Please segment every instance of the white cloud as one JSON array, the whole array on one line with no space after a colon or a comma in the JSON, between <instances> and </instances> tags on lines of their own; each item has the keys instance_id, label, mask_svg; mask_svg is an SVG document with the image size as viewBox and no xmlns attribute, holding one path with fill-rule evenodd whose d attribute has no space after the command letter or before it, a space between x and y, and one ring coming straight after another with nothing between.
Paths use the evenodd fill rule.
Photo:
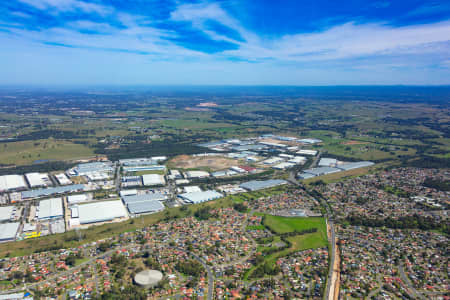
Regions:
<instances>
[{"instance_id":1,"label":"white cloud","mask_svg":"<svg viewBox=\"0 0 450 300\"><path fill-rule=\"evenodd\" d=\"M34 7L41 10L48 10L53 13L73 11L79 10L88 13L96 13L101 15L105 15L110 13L114 10L111 7L77 0L18 0L24 3Z\"/></svg>"}]
</instances>

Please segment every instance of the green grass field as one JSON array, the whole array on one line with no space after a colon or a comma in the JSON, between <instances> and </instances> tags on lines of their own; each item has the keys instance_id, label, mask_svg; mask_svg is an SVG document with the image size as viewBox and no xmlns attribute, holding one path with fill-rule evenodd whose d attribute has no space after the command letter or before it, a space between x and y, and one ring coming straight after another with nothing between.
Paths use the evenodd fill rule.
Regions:
<instances>
[{"instance_id":1,"label":"green grass field","mask_svg":"<svg viewBox=\"0 0 450 300\"><path fill-rule=\"evenodd\" d=\"M48 139L44 140L29 141L17 142L11 142L6 144L0 145L0 162L3 164L8 164L21 165L30 164L37 160L66 160L84 158L89 157L94 155L93 151L86 146L85 145L77 144L67 141Z\"/></svg>"},{"instance_id":2,"label":"green grass field","mask_svg":"<svg viewBox=\"0 0 450 300\"><path fill-rule=\"evenodd\" d=\"M326 242L326 226L325 219L321 217L307 217L309 218L301 217L296 218L290 217L284 217L278 216L266 215L264 221L264 225L273 231L279 234L297 231L300 231L313 228L317 228L319 233L323 234Z\"/></svg>"},{"instance_id":3,"label":"green grass field","mask_svg":"<svg viewBox=\"0 0 450 300\"><path fill-rule=\"evenodd\" d=\"M307 234L292 236L285 239L291 243L290 247L271 254L264 257L264 261L261 264L267 263L274 264L278 258L286 256L291 253L303 250L315 248L328 247L328 242L326 224L325 219L320 217L308 218L298 218L284 217L269 215L265 215L264 221L264 225L273 232L280 234L297 231L299 232L308 229L317 228L317 232ZM252 267L244 276L244 279L247 280L259 265ZM257 250L261 251L268 247L259 246ZM280 236L275 236L274 242L280 241Z\"/></svg>"}]
</instances>

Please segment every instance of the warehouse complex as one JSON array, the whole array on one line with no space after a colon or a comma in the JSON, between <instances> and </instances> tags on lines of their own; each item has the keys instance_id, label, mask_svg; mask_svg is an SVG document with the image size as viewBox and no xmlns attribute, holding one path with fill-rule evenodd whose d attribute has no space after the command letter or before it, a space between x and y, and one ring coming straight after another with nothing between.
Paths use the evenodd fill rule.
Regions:
<instances>
[{"instance_id":1,"label":"warehouse complex","mask_svg":"<svg viewBox=\"0 0 450 300\"><path fill-rule=\"evenodd\" d=\"M369 161L349 162L342 162L332 158L322 158L318 165L322 167L307 169L297 175L301 179L307 179L319 176L350 170L359 168L368 167L374 165L374 163Z\"/></svg>"},{"instance_id":2,"label":"warehouse complex","mask_svg":"<svg viewBox=\"0 0 450 300\"><path fill-rule=\"evenodd\" d=\"M57 233L89 225L122 220L162 211L167 207L175 207L206 202L218 199L226 195L265 189L287 184L287 180L278 179L258 180L249 180L257 178L267 178L273 174L277 177L286 169L299 170L302 165L317 166L303 170L297 177L303 179L370 166L372 162L365 161L355 162L343 162L333 158L320 157L320 152L308 148L322 141L314 139L300 139L293 137L267 134L258 137L242 139L230 139L199 145L214 151L182 157L190 162L182 165L174 158L168 165L175 167L169 170L163 162L168 158L164 156L156 157L123 159L116 162L100 161L81 163L65 171L44 173L32 172L21 175L8 175L0 176L0 215L0 241L20 240ZM22 202L16 207L8 204Z\"/></svg>"}]
</instances>

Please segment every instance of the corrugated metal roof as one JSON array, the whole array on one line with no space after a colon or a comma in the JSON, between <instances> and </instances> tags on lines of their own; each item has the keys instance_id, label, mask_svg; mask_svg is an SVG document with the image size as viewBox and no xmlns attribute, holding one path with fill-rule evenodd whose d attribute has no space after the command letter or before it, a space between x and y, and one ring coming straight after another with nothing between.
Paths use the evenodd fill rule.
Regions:
<instances>
[{"instance_id":1,"label":"corrugated metal roof","mask_svg":"<svg viewBox=\"0 0 450 300\"><path fill-rule=\"evenodd\" d=\"M349 170L353 169L366 167L374 165L374 163L369 161L362 161L358 162L355 162L347 163L337 166L337 168L344 170Z\"/></svg>"},{"instance_id":2,"label":"corrugated metal roof","mask_svg":"<svg viewBox=\"0 0 450 300\"><path fill-rule=\"evenodd\" d=\"M282 184L286 184L288 182L284 180L272 179L273 180L257 181L256 180L247 182L241 184L240 187L251 191L263 189L277 186Z\"/></svg>"},{"instance_id":3,"label":"corrugated metal roof","mask_svg":"<svg viewBox=\"0 0 450 300\"><path fill-rule=\"evenodd\" d=\"M142 202L128 203L127 207L130 213L135 214L140 214L145 213L156 212L160 211L164 209L164 205L161 202L157 201L144 201L146 202Z\"/></svg>"},{"instance_id":4,"label":"corrugated metal roof","mask_svg":"<svg viewBox=\"0 0 450 300\"><path fill-rule=\"evenodd\" d=\"M5 221L10 219L14 208L14 206L7 206L5 207L0 207L0 221Z\"/></svg>"},{"instance_id":5,"label":"corrugated metal roof","mask_svg":"<svg viewBox=\"0 0 450 300\"><path fill-rule=\"evenodd\" d=\"M336 168L330 167L318 167L320 168L316 168L304 170L304 173L307 173L312 174L317 176L334 173L336 172L340 172L341 170Z\"/></svg>"},{"instance_id":6,"label":"corrugated metal roof","mask_svg":"<svg viewBox=\"0 0 450 300\"><path fill-rule=\"evenodd\" d=\"M14 239L17 233L20 223L16 222L12 223L8 223L0 224L0 240L10 240Z\"/></svg>"},{"instance_id":7,"label":"corrugated metal roof","mask_svg":"<svg viewBox=\"0 0 450 300\"><path fill-rule=\"evenodd\" d=\"M39 209L38 218L41 219L48 219L61 217L63 216L63 212L62 199L60 198L54 198L50 199L42 200L39 203Z\"/></svg>"},{"instance_id":8,"label":"corrugated metal roof","mask_svg":"<svg viewBox=\"0 0 450 300\"><path fill-rule=\"evenodd\" d=\"M71 185L56 187L40 189L28 191L25 191L21 193L23 199L30 198L35 198L54 195L78 191L84 189L84 185L82 184L74 184L76 185Z\"/></svg>"},{"instance_id":9,"label":"corrugated metal roof","mask_svg":"<svg viewBox=\"0 0 450 300\"><path fill-rule=\"evenodd\" d=\"M161 201L166 199L167 197L164 195L160 193L151 193L147 194L133 195L127 196L123 196L122 198L125 203L126 204L142 202L151 201Z\"/></svg>"},{"instance_id":10,"label":"corrugated metal roof","mask_svg":"<svg viewBox=\"0 0 450 300\"><path fill-rule=\"evenodd\" d=\"M79 205L78 208L80 224L86 224L99 222L108 221L118 218L126 217L127 215L126 209L120 200L116 200L112 201L95 202L87 204Z\"/></svg>"},{"instance_id":11,"label":"corrugated metal roof","mask_svg":"<svg viewBox=\"0 0 450 300\"><path fill-rule=\"evenodd\" d=\"M27 187L27 186L23 177L24 176L16 175L2 175L4 176L0 176L0 191L3 191L17 189L22 189Z\"/></svg>"},{"instance_id":12,"label":"corrugated metal roof","mask_svg":"<svg viewBox=\"0 0 450 300\"><path fill-rule=\"evenodd\" d=\"M209 201L223 197L223 195L213 190L208 190L202 192L184 193L179 195L181 198L188 202L194 203L199 203Z\"/></svg>"}]
</instances>

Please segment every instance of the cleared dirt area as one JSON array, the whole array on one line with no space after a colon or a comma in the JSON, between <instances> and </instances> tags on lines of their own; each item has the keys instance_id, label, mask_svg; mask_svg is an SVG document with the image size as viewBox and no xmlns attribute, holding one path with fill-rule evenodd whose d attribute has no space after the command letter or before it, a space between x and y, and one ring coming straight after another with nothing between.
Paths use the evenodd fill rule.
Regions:
<instances>
[{"instance_id":1,"label":"cleared dirt area","mask_svg":"<svg viewBox=\"0 0 450 300\"><path fill-rule=\"evenodd\" d=\"M174 168L186 169L205 168L209 169L212 171L222 170L228 168L232 166L236 166L240 164L239 160L227 158L220 156L198 156L198 157L186 155L180 155L170 160L169 165Z\"/></svg>"},{"instance_id":2,"label":"cleared dirt area","mask_svg":"<svg viewBox=\"0 0 450 300\"><path fill-rule=\"evenodd\" d=\"M351 140L351 141L344 142L341 144L346 145L357 145L368 144L368 142L358 141Z\"/></svg>"}]
</instances>

